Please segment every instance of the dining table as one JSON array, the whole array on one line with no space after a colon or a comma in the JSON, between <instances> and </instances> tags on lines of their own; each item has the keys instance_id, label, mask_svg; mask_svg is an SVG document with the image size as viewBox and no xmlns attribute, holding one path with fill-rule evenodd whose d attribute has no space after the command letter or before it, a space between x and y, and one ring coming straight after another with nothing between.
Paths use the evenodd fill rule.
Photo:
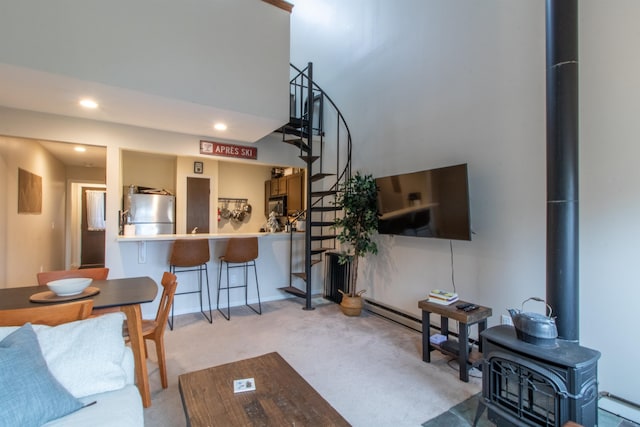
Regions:
<instances>
[{"instance_id":1,"label":"dining table","mask_svg":"<svg viewBox=\"0 0 640 427\"><path fill-rule=\"evenodd\" d=\"M143 406L146 408L151 406L151 398L148 377L144 339L142 333L142 323L141 304L152 302L156 297L158 290L157 284L151 277L133 277L127 278L100 280L93 280L90 286L100 289L97 294L81 298L93 300L93 310L117 307L125 314L128 329L131 348L134 356L136 383L141 395ZM42 293L44 287L36 285L22 287L0 288L0 310L24 308L58 303L62 302L31 301L31 296Z\"/></svg>"}]
</instances>

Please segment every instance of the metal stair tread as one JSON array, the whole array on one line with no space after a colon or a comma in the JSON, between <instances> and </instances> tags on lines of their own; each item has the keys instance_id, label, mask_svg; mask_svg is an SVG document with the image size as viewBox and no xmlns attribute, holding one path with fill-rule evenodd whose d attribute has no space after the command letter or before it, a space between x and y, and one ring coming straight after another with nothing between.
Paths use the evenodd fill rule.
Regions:
<instances>
[{"instance_id":1,"label":"metal stair tread","mask_svg":"<svg viewBox=\"0 0 640 427\"><path fill-rule=\"evenodd\" d=\"M329 212L342 210L342 207L338 206L316 206L318 207L313 207L311 208L311 212Z\"/></svg>"},{"instance_id":2,"label":"metal stair tread","mask_svg":"<svg viewBox=\"0 0 640 427\"><path fill-rule=\"evenodd\" d=\"M329 250L333 250L335 248L314 248L316 249L311 249L311 254L314 255L321 254Z\"/></svg>"},{"instance_id":3,"label":"metal stair tread","mask_svg":"<svg viewBox=\"0 0 640 427\"><path fill-rule=\"evenodd\" d=\"M307 293L297 288L291 286L287 286L285 287L277 288L280 290L291 294L305 299Z\"/></svg>"},{"instance_id":4,"label":"metal stair tread","mask_svg":"<svg viewBox=\"0 0 640 427\"><path fill-rule=\"evenodd\" d=\"M308 119L303 118L299 117L290 116L289 120L288 125L293 127L297 126L299 127L300 123L303 127L308 125Z\"/></svg>"},{"instance_id":5,"label":"metal stair tread","mask_svg":"<svg viewBox=\"0 0 640 427\"><path fill-rule=\"evenodd\" d=\"M309 152L310 149L303 139L297 138L295 139L283 139L283 143L284 142L297 147L306 152Z\"/></svg>"},{"instance_id":6,"label":"metal stair tread","mask_svg":"<svg viewBox=\"0 0 640 427\"><path fill-rule=\"evenodd\" d=\"M320 156L302 155L298 157L308 163L312 163L319 159L320 157Z\"/></svg>"},{"instance_id":7,"label":"metal stair tread","mask_svg":"<svg viewBox=\"0 0 640 427\"><path fill-rule=\"evenodd\" d=\"M312 197L320 197L329 196L337 194L337 191L335 190L326 190L324 191L316 191L311 193Z\"/></svg>"},{"instance_id":8,"label":"metal stair tread","mask_svg":"<svg viewBox=\"0 0 640 427\"><path fill-rule=\"evenodd\" d=\"M305 272L304 271L302 272L292 272L291 274L302 279L306 281L307 280L307 276ZM311 266L315 265L322 262L322 261L317 259L313 259L312 261L311 259Z\"/></svg>"},{"instance_id":9,"label":"metal stair tread","mask_svg":"<svg viewBox=\"0 0 640 427\"><path fill-rule=\"evenodd\" d=\"M335 174L329 173L317 173L312 176L311 179L312 182L315 182L330 176L335 176Z\"/></svg>"},{"instance_id":10,"label":"metal stair tread","mask_svg":"<svg viewBox=\"0 0 640 427\"><path fill-rule=\"evenodd\" d=\"M331 235L312 235L311 238L312 241L318 241L335 239L337 235L333 234L329 234Z\"/></svg>"},{"instance_id":11,"label":"metal stair tread","mask_svg":"<svg viewBox=\"0 0 640 427\"><path fill-rule=\"evenodd\" d=\"M311 226L314 227L327 227L332 226L336 223L333 221L311 221Z\"/></svg>"}]
</instances>

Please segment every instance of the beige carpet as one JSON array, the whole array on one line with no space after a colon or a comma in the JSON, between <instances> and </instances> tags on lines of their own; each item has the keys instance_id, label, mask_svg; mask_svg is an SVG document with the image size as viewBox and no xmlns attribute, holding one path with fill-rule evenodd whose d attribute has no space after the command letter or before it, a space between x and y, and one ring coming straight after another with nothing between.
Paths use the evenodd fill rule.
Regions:
<instances>
[{"instance_id":1,"label":"beige carpet","mask_svg":"<svg viewBox=\"0 0 640 427\"><path fill-rule=\"evenodd\" d=\"M365 311L361 317L351 318L342 315L337 305L332 303L320 305L313 311L302 311L303 301L297 298L263 304L263 314L259 316L245 307L232 308L231 320L227 321L217 312L211 325L201 315L192 314L176 317L174 331L167 330L165 340L170 388L162 390L154 355L149 361L152 407L145 409L145 425L151 427L186 425L178 388L178 375L192 371L276 351L338 411L354 426L418 426L481 391L481 378L471 378L469 383L459 382L457 367L438 352L432 352L432 364L423 363L421 355L421 334ZM153 355L153 343L149 353Z\"/></svg>"}]
</instances>

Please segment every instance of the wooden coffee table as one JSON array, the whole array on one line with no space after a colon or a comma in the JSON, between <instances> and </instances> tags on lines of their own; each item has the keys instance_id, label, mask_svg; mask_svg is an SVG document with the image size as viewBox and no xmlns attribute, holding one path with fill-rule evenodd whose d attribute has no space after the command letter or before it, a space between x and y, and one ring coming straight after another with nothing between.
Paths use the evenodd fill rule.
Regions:
<instances>
[{"instance_id":1,"label":"wooden coffee table","mask_svg":"<svg viewBox=\"0 0 640 427\"><path fill-rule=\"evenodd\" d=\"M179 376L179 388L188 426L349 426L350 424L275 351L258 357L243 360L185 374ZM234 393L233 380L254 378L256 390Z\"/></svg>"}]
</instances>

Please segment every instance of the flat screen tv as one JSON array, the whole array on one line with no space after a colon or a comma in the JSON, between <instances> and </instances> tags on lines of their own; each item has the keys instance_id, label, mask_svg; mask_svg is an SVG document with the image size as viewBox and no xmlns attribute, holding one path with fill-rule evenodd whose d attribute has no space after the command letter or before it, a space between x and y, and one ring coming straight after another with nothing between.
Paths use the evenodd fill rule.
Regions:
<instances>
[{"instance_id":1,"label":"flat screen tv","mask_svg":"<svg viewBox=\"0 0 640 427\"><path fill-rule=\"evenodd\" d=\"M379 221L379 233L386 234L459 240L471 240L467 163L452 166L391 176L376 178L378 190L378 210L381 215Z\"/></svg>"}]
</instances>

